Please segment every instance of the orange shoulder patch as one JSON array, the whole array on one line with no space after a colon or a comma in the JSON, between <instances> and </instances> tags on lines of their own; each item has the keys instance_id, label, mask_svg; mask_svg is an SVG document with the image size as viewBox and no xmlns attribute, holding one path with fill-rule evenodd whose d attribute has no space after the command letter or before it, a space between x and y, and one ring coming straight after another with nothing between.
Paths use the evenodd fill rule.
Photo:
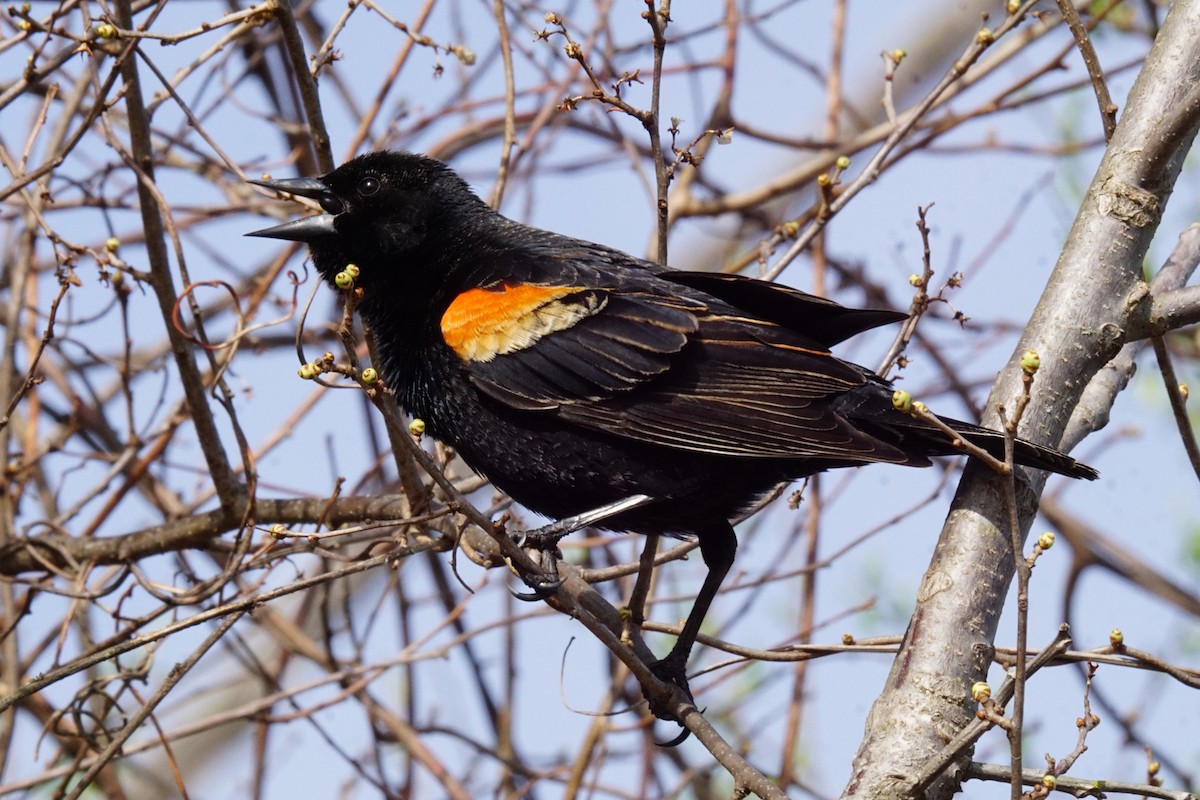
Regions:
<instances>
[{"instance_id":1,"label":"orange shoulder patch","mask_svg":"<svg viewBox=\"0 0 1200 800\"><path fill-rule=\"evenodd\" d=\"M463 361L487 362L500 355L528 347L546 334L565 329L595 312L602 304L595 295L585 294L571 301L563 301L564 296L581 293L581 287L542 286L527 284L503 284L494 288L466 290L453 300L440 321L440 328L445 341Z\"/></svg>"}]
</instances>

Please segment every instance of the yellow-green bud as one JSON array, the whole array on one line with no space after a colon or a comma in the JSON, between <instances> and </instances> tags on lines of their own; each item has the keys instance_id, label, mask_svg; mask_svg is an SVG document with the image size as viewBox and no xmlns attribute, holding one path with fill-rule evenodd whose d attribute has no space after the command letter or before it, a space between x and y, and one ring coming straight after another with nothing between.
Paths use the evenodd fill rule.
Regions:
<instances>
[{"instance_id":1,"label":"yellow-green bud","mask_svg":"<svg viewBox=\"0 0 1200 800\"><path fill-rule=\"evenodd\" d=\"M976 41L978 44L985 45L991 44L995 39L995 34L989 29L985 27L976 32Z\"/></svg>"},{"instance_id":2,"label":"yellow-green bud","mask_svg":"<svg viewBox=\"0 0 1200 800\"><path fill-rule=\"evenodd\" d=\"M846 646L854 646L856 643L856 639L852 634L848 633L844 633L842 636L842 644Z\"/></svg>"},{"instance_id":3,"label":"yellow-green bud","mask_svg":"<svg viewBox=\"0 0 1200 800\"><path fill-rule=\"evenodd\" d=\"M306 380L312 380L320 373L314 364L309 363L301 366L298 370L299 377Z\"/></svg>"},{"instance_id":4,"label":"yellow-green bud","mask_svg":"<svg viewBox=\"0 0 1200 800\"><path fill-rule=\"evenodd\" d=\"M901 62L907 56L907 52L903 49L897 49L892 51L891 55L893 59L897 64Z\"/></svg>"},{"instance_id":5,"label":"yellow-green bud","mask_svg":"<svg viewBox=\"0 0 1200 800\"><path fill-rule=\"evenodd\" d=\"M1118 628L1114 628L1110 633L1110 643L1113 647L1118 648L1124 646L1124 639L1123 632Z\"/></svg>"},{"instance_id":6,"label":"yellow-green bud","mask_svg":"<svg viewBox=\"0 0 1200 800\"><path fill-rule=\"evenodd\" d=\"M917 287L921 287L925 284L925 280L923 276L914 273L909 276L908 281L912 286Z\"/></svg>"},{"instance_id":7,"label":"yellow-green bud","mask_svg":"<svg viewBox=\"0 0 1200 800\"><path fill-rule=\"evenodd\" d=\"M1021 369L1027 374L1032 375L1036 373L1040 367L1040 356L1035 350L1029 349L1021 356L1020 363Z\"/></svg>"},{"instance_id":8,"label":"yellow-green bud","mask_svg":"<svg viewBox=\"0 0 1200 800\"><path fill-rule=\"evenodd\" d=\"M1160 761L1153 760L1148 763L1147 770L1149 775L1152 776L1156 775L1160 771L1161 767Z\"/></svg>"},{"instance_id":9,"label":"yellow-green bud","mask_svg":"<svg viewBox=\"0 0 1200 800\"><path fill-rule=\"evenodd\" d=\"M845 170L849 168L851 164L849 157L843 155L836 158L835 164L839 170Z\"/></svg>"},{"instance_id":10,"label":"yellow-green bud","mask_svg":"<svg viewBox=\"0 0 1200 800\"><path fill-rule=\"evenodd\" d=\"M354 263L350 263L345 266L343 271L351 277L357 279L360 274L360 270L358 266Z\"/></svg>"},{"instance_id":11,"label":"yellow-green bud","mask_svg":"<svg viewBox=\"0 0 1200 800\"><path fill-rule=\"evenodd\" d=\"M109 237L105 242L105 250L110 253L116 253L120 246L120 240L115 237Z\"/></svg>"},{"instance_id":12,"label":"yellow-green bud","mask_svg":"<svg viewBox=\"0 0 1200 800\"><path fill-rule=\"evenodd\" d=\"M582 55L582 49L578 43L574 42L568 42L564 49L567 56L573 59L579 59Z\"/></svg>"},{"instance_id":13,"label":"yellow-green bud","mask_svg":"<svg viewBox=\"0 0 1200 800\"><path fill-rule=\"evenodd\" d=\"M991 698L991 690L989 684L984 681L978 681L973 684L971 688L971 695L974 700L979 703L983 703Z\"/></svg>"},{"instance_id":14,"label":"yellow-green bud","mask_svg":"<svg viewBox=\"0 0 1200 800\"><path fill-rule=\"evenodd\" d=\"M102 23L96 26L95 31L96 35L100 38L109 40L117 38L118 32L114 25L107 23Z\"/></svg>"},{"instance_id":15,"label":"yellow-green bud","mask_svg":"<svg viewBox=\"0 0 1200 800\"><path fill-rule=\"evenodd\" d=\"M1185 383L1181 383L1178 387L1179 392L1181 399L1185 402L1189 399L1189 386Z\"/></svg>"},{"instance_id":16,"label":"yellow-green bud","mask_svg":"<svg viewBox=\"0 0 1200 800\"><path fill-rule=\"evenodd\" d=\"M18 29L23 32L28 32L33 29L33 25L29 20L25 19L20 19L15 23Z\"/></svg>"},{"instance_id":17,"label":"yellow-green bud","mask_svg":"<svg viewBox=\"0 0 1200 800\"><path fill-rule=\"evenodd\" d=\"M1037 540L1037 543L1041 550L1045 551L1050 549L1055 544L1055 533L1048 531L1040 535Z\"/></svg>"},{"instance_id":18,"label":"yellow-green bud","mask_svg":"<svg viewBox=\"0 0 1200 800\"><path fill-rule=\"evenodd\" d=\"M822 173L817 176L817 182L818 186L823 188L827 187L831 185L832 181L831 177L826 173Z\"/></svg>"},{"instance_id":19,"label":"yellow-green bud","mask_svg":"<svg viewBox=\"0 0 1200 800\"><path fill-rule=\"evenodd\" d=\"M1021 0L1007 0L1006 7L1006 12L1010 15L1015 14L1020 8L1021 4Z\"/></svg>"},{"instance_id":20,"label":"yellow-green bud","mask_svg":"<svg viewBox=\"0 0 1200 800\"><path fill-rule=\"evenodd\" d=\"M1053 790L1056 786L1057 781L1055 775L1046 772L1041 779L1041 783L1045 788Z\"/></svg>"},{"instance_id":21,"label":"yellow-green bud","mask_svg":"<svg viewBox=\"0 0 1200 800\"><path fill-rule=\"evenodd\" d=\"M457 45L451 48L452 52L463 65L470 66L475 64L476 60L476 53L471 49L463 45Z\"/></svg>"},{"instance_id":22,"label":"yellow-green bud","mask_svg":"<svg viewBox=\"0 0 1200 800\"><path fill-rule=\"evenodd\" d=\"M930 413L927 405L920 401L913 401L912 407L914 411L921 413Z\"/></svg>"},{"instance_id":23,"label":"yellow-green bud","mask_svg":"<svg viewBox=\"0 0 1200 800\"><path fill-rule=\"evenodd\" d=\"M780 226L780 231L782 235L788 238L793 238L800 232L800 223L795 220L791 220L784 223Z\"/></svg>"},{"instance_id":24,"label":"yellow-green bud","mask_svg":"<svg viewBox=\"0 0 1200 800\"><path fill-rule=\"evenodd\" d=\"M420 418L414 418L409 425L409 430L410 434L416 437L423 435L426 429L426 423Z\"/></svg>"},{"instance_id":25,"label":"yellow-green bud","mask_svg":"<svg viewBox=\"0 0 1200 800\"><path fill-rule=\"evenodd\" d=\"M351 288L354 283L354 278L347 271L340 271L335 276L334 282L339 289L346 290Z\"/></svg>"},{"instance_id":26,"label":"yellow-green bud","mask_svg":"<svg viewBox=\"0 0 1200 800\"><path fill-rule=\"evenodd\" d=\"M276 523L271 525L268 531L269 535L274 539L278 540L283 538L287 531L286 527L280 523Z\"/></svg>"},{"instance_id":27,"label":"yellow-green bud","mask_svg":"<svg viewBox=\"0 0 1200 800\"><path fill-rule=\"evenodd\" d=\"M905 413L910 413L913 406L913 402L910 394L903 390L894 390L892 398L892 404L896 409Z\"/></svg>"},{"instance_id":28,"label":"yellow-green bud","mask_svg":"<svg viewBox=\"0 0 1200 800\"><path fill-rule=\"evenodd\" d=\"M374 368L369 367L362 370L361 377L362 383L371 384L378 380L378 371Z\"/></svg>"}]
</instances>

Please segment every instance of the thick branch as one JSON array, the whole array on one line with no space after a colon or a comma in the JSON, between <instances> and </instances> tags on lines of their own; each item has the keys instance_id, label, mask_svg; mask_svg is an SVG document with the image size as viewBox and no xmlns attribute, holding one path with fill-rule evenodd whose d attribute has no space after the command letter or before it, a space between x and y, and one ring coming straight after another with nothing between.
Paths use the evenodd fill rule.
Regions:
<instances>
[{"instance_id":1,"label":"thick branch","mask_svg":"<svg viewBox=\"0 0 1200 800\"><path fill-rule=\"evenodd\" d=\"M1200 120L1190 95L1200 83L1200 42L1193 34L1200 22L1200 0L1181 0L1172 5L1161 32L1131 92L1126 110L1098 169L1049 282L1010 363L993 387L984 424L997 426L996 404L1009 403L1019 394L1017 359L1028 348L1040 352L1041 364L1021 434L1042 442L1058 443L1086 385L1124 345L1131 307L1126 299L1137 295L1144 257ZM1001 611L1013 573L1013 561L1005 531L1007 515L1000 477L970 464L941 535L935 555L922 583L908 633L882 693L873 706L845 797L913 796L912 775L973 717L968 687L985 675ZM1028 530L1046 476L1025 473L1019 486L1017 505L1023 530ZM932 783L925 796L944 797L955 790L966 765L965 757Z\"/></svg>"},{"instance_id":2,"label":"thick branch","mask_svg":"<svg viewBox=\"0 0 1200 800\"><path fill-rule=\"evenodd\" d=\"M1200 223L1193 223L1180 234L1176 247L1151 284L1149 301L1139 293L1133 300L1133 306L1126 332L1127 338L1130 342L1164 334L1182 327L1200 322L1200 286L1184 286L1200 263Z\"/></svg>"}]
</instances>

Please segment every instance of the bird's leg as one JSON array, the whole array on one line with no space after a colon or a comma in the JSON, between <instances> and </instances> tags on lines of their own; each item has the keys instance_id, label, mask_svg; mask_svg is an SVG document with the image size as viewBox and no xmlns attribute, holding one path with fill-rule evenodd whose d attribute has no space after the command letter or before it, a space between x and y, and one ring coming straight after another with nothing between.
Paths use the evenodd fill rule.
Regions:
<instances>
[{"instance_id":1,"label":"bird's leg","mask_svg":"<svg viewBox=\"0 0 1200 800\"><path fill-rule=\"evenodd\" d=\"M708 572L676 643L666 657L652 665L651 669L659 679L680 688L690 701L694 702L686 676L687 661L708 610L732 564L736 553L737 543L735 532L728 522L697 532L702 558L708 568ZM650 712L660 719L678 721L676 716L665 706L647 696ZM662 746L673 746L679 744L687 738L689 732L685 729L679 736Z\"/></svg>"},{"instance_id":2,"label":"bird's leg","mask_svg":"<svg viewBox=\"0 0 1200 800\"><path fill-rule=\"evenodd\" d=\"M558 577L557 561L561 554L558 550L558 542L565 536L580 529L596 524L623 512L643 506L653 500L649 495L637 494L598 507L533 530L515 532L512 536L518 546L536 551L539 555L540 574L527 574L519 572L520 577L533 591L528 593L512 592L519 599L529 601L542 600L550 596L561 586L565 579Z\"/></svg>"}]
</instances>

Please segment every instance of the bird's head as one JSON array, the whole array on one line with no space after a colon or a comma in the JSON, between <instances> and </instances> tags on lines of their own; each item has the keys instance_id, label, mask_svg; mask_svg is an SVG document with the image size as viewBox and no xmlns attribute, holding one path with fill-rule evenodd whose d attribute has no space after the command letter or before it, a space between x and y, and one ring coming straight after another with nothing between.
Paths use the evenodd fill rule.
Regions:
<instances>
[{"instance_id":1,"label":"bird's head","mask_svg":"<svg viewBox=\"0 0 1200 800\"><path fill-rule=\"evenodd\" d=\"M317 201L325 212L247 234L256 236L308 243L315 266L328 282L351 263L358 265L366 281L375 282L384 278L376 270L397 270L396 259L417 251L434 237L434 230L443 226L463 232L464 220L487 208L449 167L436 160L411 153L384 151L358 156L322 177L250 181L256 185Z\"/></svg>"}]
</instances>

